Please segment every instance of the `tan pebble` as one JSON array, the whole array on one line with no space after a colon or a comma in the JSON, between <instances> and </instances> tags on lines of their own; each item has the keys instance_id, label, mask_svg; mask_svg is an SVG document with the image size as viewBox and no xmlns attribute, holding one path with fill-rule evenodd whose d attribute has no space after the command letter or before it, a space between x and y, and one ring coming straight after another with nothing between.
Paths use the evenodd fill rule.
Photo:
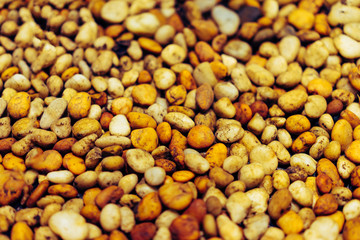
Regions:
<instances>
[{"instance_id":1,"label":"tan pebble","mask_svg":"<svg viewBox=\"0 0 360 240\"><path fill-rule=\"evenodd\" d=\"M171 66L180 63L182 63L186 57L186 53L184 49L180 46L175 44L169 44L162 50L161 55L161 56L165 62L167 64Z\"/></svg>"},{"instance_id":2,"label":"tan pebble","mask_svg":"<svg viewBox=\"0 0 360 240\"><path fill-rule=\"evenodd\" d=\"M210 85L208 84L202 84L196 91L196 102L199 108L204 111L208 110L211 106L214 100L214 93Z\"/></svg>"}]
</instances>

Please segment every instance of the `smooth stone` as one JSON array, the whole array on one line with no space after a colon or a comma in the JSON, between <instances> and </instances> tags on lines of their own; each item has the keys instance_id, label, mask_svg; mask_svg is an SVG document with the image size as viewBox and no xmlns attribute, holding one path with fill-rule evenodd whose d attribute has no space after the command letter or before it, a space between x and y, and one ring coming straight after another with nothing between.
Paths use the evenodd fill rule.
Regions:
<instances>
[{"instance_id":1,"label":"smooth stone","mask_svg":"<svg viewBox=\"0 0 360 240\"><path fill-rule=\"evenodd\" d=\"M230 36L236 33L239 27L240 23L240 17L233 11L221 5L216 5L212 10L211 14L213 18L219 27L220 32Z\"/></svg>"},{"instance_id":2,"label":"smooth stone","mask_svg":"<svg viewBox=\"0 0 360 240\"><path fill-rule=\"evenodd\" d=\"M142 13L137 15L131 16L126 19L125 24L126 28L131 32L140 35L150 35L150 36L154 34L160 26L160 22L159 21L155 15L151 13Z\"/></svg>"},{"instance_id":3,"label":"smooth stone","mask_svg":"<svg viewBox=\"0 0 360 240\"><path fill-rule=\"evenodd\" d=\"M115 23L120 23L127 17L129 9L128 6L127 2L122 0L117 0L115 1L110 1L106 2L102 8L100 13L102 19L110 23L117 24Z\"/></svg>"},{"instance_id":4,"label":"smooth stone","mask_svg":"<svg viewBox=\"0 0 360 240\"><path fill-rule=\"evenodd\" d=\"M341 55L342 56L346 58L351 59L359 58L360 56L360 42L359 42L348 36L343 34L340 35L334 38L334 42L335 46L338 50Z\"/></svg>"},{"instance_id":5,"label":"smooth stone","mask_svg":"<svg viewBox=\"0 0 360 240\"><path fill-rule=\"evenodd\" d=\"M79 240L86 239L88 235L88 226L87 226L85 218L80 215L80 214L73 211L61 211L52 215L49 220L49 226L52 231L57 234L63 239L75 239Z\"/></svg>"}]
</instances>

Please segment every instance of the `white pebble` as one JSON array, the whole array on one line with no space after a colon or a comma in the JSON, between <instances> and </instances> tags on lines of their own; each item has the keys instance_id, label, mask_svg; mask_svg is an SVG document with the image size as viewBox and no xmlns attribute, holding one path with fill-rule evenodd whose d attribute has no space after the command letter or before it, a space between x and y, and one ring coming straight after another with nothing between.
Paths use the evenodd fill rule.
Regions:
<instances>
[{"instance_id":1,"label":"white pebble","mask_svg":"<svg viewBox=\"0 0 360 240\"><path fill-rule=\"evenodd\" d=\"M165 179L166 173L164 169L160 167L151 167L145 171L144 176L147 183L152 186L157 186L163 183Z\"/></svg>"},{"instance_id":2,"label":"white pebble","mask_svg":"<svg viewBox=\"0 0 360 240\"><path fill-rule=\"evenodd\" d=\"M79 240L86 239L88 235L89 230L88 229L85 218L80 215L80 214L73 211L59 211L61 212L57 212L50 217L49 222L49 226L54 233L58 234L61 238L66 239L77 239Z\"/></svg>"},{"instance_id":3,"label":"white pebble","mask_svg":"<svg viewBox=\"0 0 360 240\"><path fill-rule=\"evenodd\" d=\"M131 130L130 125L125 115L120 114L115 116L111 119L109 126L109 130L111 135L122 136L127 136L130 134Z\"/></svg>"}]
</instances>

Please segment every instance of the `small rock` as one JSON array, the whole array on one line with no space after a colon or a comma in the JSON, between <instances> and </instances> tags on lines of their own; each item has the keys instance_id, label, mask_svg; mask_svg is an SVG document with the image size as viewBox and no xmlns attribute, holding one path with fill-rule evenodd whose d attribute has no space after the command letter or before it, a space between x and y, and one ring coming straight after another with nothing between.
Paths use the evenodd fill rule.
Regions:
<instances>
[{"instance_id":1,"label":"small rock","mask_svg":"<svg viewBox=\"0 0 360 240\"><path fill-rule=\"evenodd\" d=\"M325 64L326 61L329 55L329 52L324 43L320 41L317 41L308 46L304 55L305 63L308 67L318 68Z\"/></svg>"},{"instance_id":2,"label":"small rock","mask_svg":"<svg viewBox=\"0 0 360 240\"><path fill-rule=\"evenodd\" d=\"M313 25L315 20L315 15L310 12L304 9L300 8L298 8L291 12L288 17L288 21L298 29L301 30L305 29L307 30L311 29Z\"/></svg>"},{"instance_id":3,"label":"small rock","mask_svg":"<svg viewBox=\"0 0 360 240\"><path fill-rule=\"evenodd\" d=\"M165 63L171 66L180 63L182 63L186 57L186 51L180 46L176 44L170 44L166 46L161 53L161 56Z\"/></svg>"},{"instance_id":4,"label":"small rock","mask_svg":"<svg viewBox=\"0 0 360 240\"><path fill-rule=\"evenodd\" d=\"M303 235L305 240L320 239L324 239L333 240L337 239L337 238L339 231L339 225L332 218L328 217L320 217L322 218L318 218L311 224L310 228L305 231ZM345 228L344 231L345 233Z\"/></svg>"},{"instance_id":5,"label":"small rock","mask_svg":"<svg viewBox=\"0 0 360 240\"><path fill-rule=\"evenodd\" d=\"M212 106L214 99L214 93L210 85L206 83L204 84L202 84L196 91L196 98L195 96L196 103L198 106L202 111L206 111Z\"/></svg>"},{"instance_id":6,"label":"small rock","mask_svg":"<svg viewBox=\"0 0 360 240\"><path fill-rule=\"evenodd\" d=\"M78 240L86 239L88 235L88 226L87 226L85 218L80 215L80 214L73 211L61 211L52 215L49 220L49 227L50 227L52 231L61 236L61 238L66 239L80 239Z\"/></svg>"},{"instance_id":7,"label":"small rock","mask_svg":"<svg viewBox=\"0 0 360 240\"><path fill-rule=\"evenodd\" d=\"M359 42L348 36L343 34L340 35L334 38L334 43L336 47L342 56L346 58L351 59L359 58L360 56L360 42Z\"/></svg>"},{"instance_id":8,"label":"small rock","mask_svg":"<svg viewBox=\"0 0 360 240\"><path fill-rule=\"evenodd\" d=\"M275 81L275 79L273 75L269 71L262 67L256 64L251 64L246 67L246 73L249 77L252 82L260 86L267 86L269 87L273 85Z\"/></svg>"},{"instance_id":9,"label":"small rock","mask_svg":"<svg viewBox=\"0 0 360 240\"><path fill-rule=\"evenodd\" d=\"M91 46L94 42L96 39L98 32L98 28L97 24L93 21L91 21L84 23L79 29L79 31L75 38L75 42L77 43L78 47L86 48Z\"/></svg>"},{"instance_id":10,"label":"small rock","mask_svg":"<svg viewBox=\"0 0 360 240\"><path fill-rule=\"evenodd\" d=\"M46 129L50 128L51 124L52 124L57 121L61 117L65 110L67 106L67 102L65 99L61 98L57 98L49 104L49 106L45 109L43 114L40 120L40 126L42 129Z\"/></svg>"},{"instance_id":11,"label":"small rock","mask_svg":"<svg viewBox=\"0 0 360 240\"><path fill-rule=\"evenodd\" d=\"M139 84L141 85L136 85L133 89L131 95L135 103L146 106L149 106L155 103L157 95L157 93L156 88L149 84Z\"/></svg>"},{"instance_id":12,"label":"small rock","mask_svg":"<svg viewBox=\"0 0 360 240\"><path fill-rule=\"evenodd\" d=\"M110 69L112 65L113 53L112 51L106 50L104 52L103 50L93 63L91 67L92 71L97 75L103 75L107 73Z\"/></svg>"},{"instance_id":13,"label":"small rock","mask_svg":"<svg viewBox=\"0 0 360 240\"><path fill-rule=\"evenodd\" d=\"M206 42L212 40L217 34L218 36L218 29L215 23L211 20L205 20L199 19L201 20L195 19L197 20L193 20L191 23L194 28L196 34L199 39Z\"/></svg>"},{"instance_id":14,"label":"small rock","mask_svg":"<svg viewBox=\"0 0 360 240\"><path fill-rule=\"evenodd\" d=\"M203 62L196 67L193 73L193 76L197 85L199 86L205 83L211 84L209 85L212 87L216 86L217 80L214 73L211 68L211 66L209 62Z\"/></svg>"},{"instance_id":15,"label":"small rock","mask_svg":"<svg viewBox=\"0 0 360 240\"><path fill-rule=\"evenodd\" d=\"M224 50L224 53L234 57L241 61L243 61L245 62L249 60L252 54L252 49L250 45L246 42L239 40L230 40L224 47L223 52Z\"/></svg>"},{"instance_id":16,"label":"small rock","mask_svg":"<svg viewBox=\"0 0 360 240\"><path fill-rule=\"evenodd\" d=\"M126 28L131 32L140 35L154 35L160 25L159 21L155 15L151 13L142 13L137 15L131 16L126 19L125 24Z\"/></svg>"},{"instance_id":17,"label":"small rock","mask_svg":"<svg viewBox=\"0 0 360 240\"><path fill-rule=\"evenodd\" d=\"M295 36L291 35L290 35L281 39L281 40L279 43L279 51L280 53L287 61L289 63L294 61L299 51L301 44L300 40Z\"/></svg>"},{"instance_id":18,"label":"small rock","mask_svg":"<svg viewBox=\"0 0 360 240\"><path fill-rule=\"evenodd\" d=\"M24 75L20 74L15 74L5 82L4 87L5 88L12 88L16 90L17 91L27 91L31 87L31 83L30 82ZM0 60L1 62L1 57ZM0 71L1 73L1 69Z\"/></svg>"},{"instance_id":19,"label":"small rock","mask_svg":"<svg viewBox=\"0 0 360 240\"><path fill-rule=\"evenodd\" d=\"M2 54L0 57L0 73L1 73L5 70L10 66L12 61L12 57L11 54Z\"/></svg>"},{"instance_id":20,"label":"small rock","mask_svg":"<svg viewBox=\"0 0 360 240\"><path fill-rule=\"evenodd\" d=\"M155 162L154 159L151 154L141 149L131 149L126 152L126 161L127 163L135 172L140 173L145 173L146 170L154 166Z\"/></svg>"},{"instance_id":21,"label":"small rock","mask_svg":"<svg viewBox=\"0 0 360 240\"><path fill-rule=\"evenodd\" d=\"M244 237L242 232L239 226L235 223L228 217L225 215L219 215L216 219L216 223L219 231L219 235L224 239L234 240L239 239L243 239Z\"/></svg>"},{"instance_id":22,"label":"small rock","mask_svg":"<svg viewBox=\"0 0 360 240\"><path fill-rule=\"evenodd\" d=\"M360 9L357 7L352 6L344 5L340 2L335 3L337 4L332 5L331 9L328 15L328 21L330 25L335 26L341 24L341 25L354 22L360 22Z\"/></svg>"},{"instance_id":23,"label":"small rock","mask_svg":"<svg viewBox=\"0 0 360 240\"><path fill-rule=\"evenodd\" d=\"M357 41L360 41L360 23L358 22L352 22L354 23L349 23L344 25L343 29L345 34Z\"/></svg>"},{"instance_id":24,"label":"small rock","mask_svg":"<svg viewBox=\"0 0 360 240\"><path fill-rule=\"evenodd\" d=\"M71 88L77 91L86 91L90 89L91 87L91 83L88 78L81 74L76 74L73 76L68 80L66 82L64 87L67 88Z\"/></svg>"},{"instance_id":25,"label":"small rock","mask_svg":"<svg viewBox=\"0 0 360 240\"><path fill-rule=\"evenodd\" d=\"M240 23L240 17L233 11L227 8L222 5L217 5L212 9L211 14L213 18L219 27L220 32L230 36L236 33L239 27Z\"/></svg>"},{"instance_id":26,"label":"small rock","mask_svg":"<svg viewBox=\"0 0 360 240\"><path fill-rule=\"evenodd\" d=\"M153 77L155 84L155 85L158 89L165 90L171 87L176 81L176 77L175 73L171 70L167 68L160 68L154 71Z\"/></svg>"},{"instance_id":27,"label":"small rock","mask_svg":"<svg viewBox=\"0 0 360 240\"><path fill-rule=\"evenodd\" d=\"M278 100L278 104L282 110L289 113L298 111L298 110L302 109L302 108L306 102L308 96L306 92L301 90L292 90L280 96Z\"/></svg>"},{"instance_id":28,"label":"small rock","mask_svg":"<svg viewBox=\"0 0 360 240\"><path fill-rule=\"evenodd\" d=\"M194 2L197 6L201 12L205 12L209 11L215 6L217 1L215 0L210 0L206 1L200 0L195 0Z\"/></svg>"},{"instance_id":29,"label":"small rock","mask_svg":"<svg viewBox=\"0 0 360 240\"><path fill-rule=\"evenodd\" d=\"M130 125L125 115L120 114L113 117L110 122L109 127L110 134L120 136L127 136L130 134L131 130Z\"/></svg>"},{"instance_id":30,"label":"small rock","mask_svg":"<svg viewBox=\"0 0 360 240\"><path fill-rule=\"evenodd\" d=\"M127 1L119 0L115 0L117 1L110 1L105 3L101 10L100 15L101 13L101 18L106 21L113 24L120 23L127 17L129 9L128 10L128 5Z\"/></svg>"},{"instance_id":31,"label":"small rock","mask_svg":"<svg viewBox=\"0 0 360 240\"><path fill-rule=\"evenodd\" d=\"M187 132L192 128L196 125L195 124L193 120L191 118L184 114L179 112L171 112L167 114L166 114L164 118L164 121L168 122L171 126L181 131L182 132Z\"/></svg>"},{"instance_id":32,"label":"small rock","mask_svg":"<svg viewBox=\"0 0 360 240\"><path fill-rule=\"evenodd\" d=\"M261 11L258 7L250 6L245 6L241 8L239 12L239 15L242 23L251 22L255 22L262 16L262 12Z\"/></svg>"}]
</instances>

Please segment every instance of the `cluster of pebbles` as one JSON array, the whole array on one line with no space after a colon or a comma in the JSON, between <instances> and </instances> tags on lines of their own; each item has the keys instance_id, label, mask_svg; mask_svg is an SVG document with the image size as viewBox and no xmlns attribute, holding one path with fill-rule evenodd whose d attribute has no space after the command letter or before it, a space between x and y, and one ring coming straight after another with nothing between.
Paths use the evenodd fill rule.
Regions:
<instances>
[{"instance_id":1,"label":"cluster of pebbles","mask_svg":"<svg viewBox=\"0 0 360 240\"><path fill-rule=\"evenodd\" d=\"M360 238L360 119L359 91L360 87L360 0L354 0L113 0L0 0L0 240L54 240L58 239L135 240L194 240L198 239L225 240L351 240Z\"/></svg>"}]
</instances>

